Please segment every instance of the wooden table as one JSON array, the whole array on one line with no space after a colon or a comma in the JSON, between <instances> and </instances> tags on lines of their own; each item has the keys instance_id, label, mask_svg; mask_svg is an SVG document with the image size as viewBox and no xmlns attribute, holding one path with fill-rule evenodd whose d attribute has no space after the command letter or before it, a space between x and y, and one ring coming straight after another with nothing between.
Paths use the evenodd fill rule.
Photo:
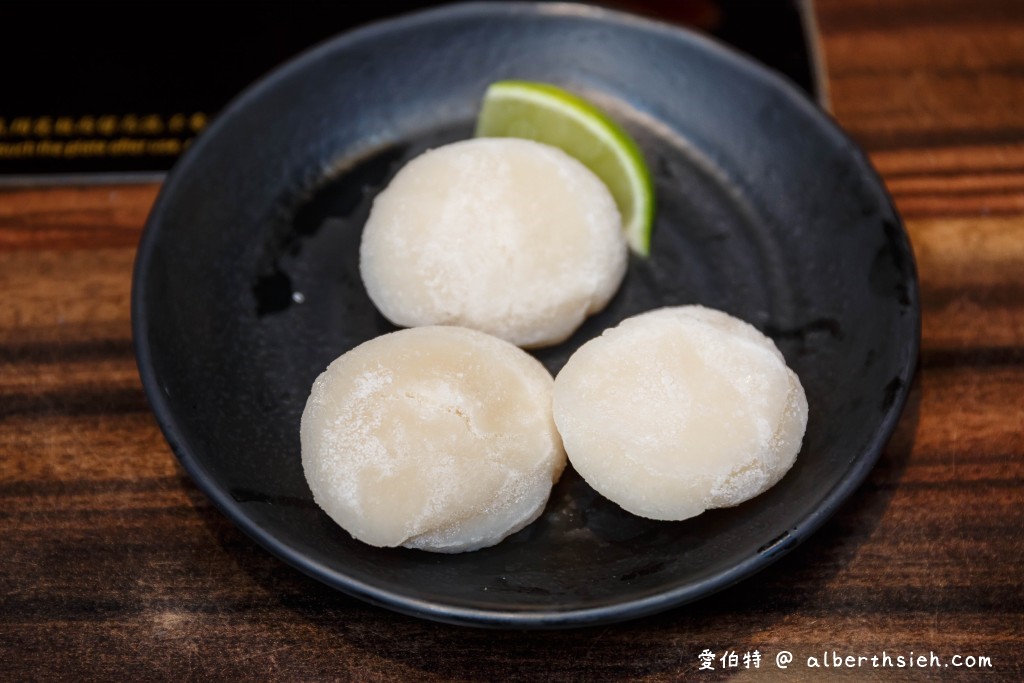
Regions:
<instances>
[{"instance_id":1,"label":"wooden table","mask_svg":"<svg viewBox=\"0 0 1024 683\"><path fill-rule=\"evenodd\" d=\"M1024 3L947 0L818 0L816 9L833 114L869 152L904 215L918 260L923 301L923 344L920 368L904 418L869 481L813 538L759 576L697 604L632 623L556 633L490 632L433 624L371 607L321 586L265 553L213 509L180 468L158 430L139 383L130 340L129 295L134 250L157 185L73 186L0 190L0 680L161 679L523 680L529 678L579 680L794 680L842 676L857 679L947 679L1024 680L1024 211ZM808 669L806 659L839 656L915 656L914 669ZM761 652L761 666L698 671L704 649L716 654ZM932 651L948 664L954 655L990 658L991 667L922 669L915 658ZM788 670L778 669L775 657L785 649L796 656Z\"/></svg>"}]
</instances>

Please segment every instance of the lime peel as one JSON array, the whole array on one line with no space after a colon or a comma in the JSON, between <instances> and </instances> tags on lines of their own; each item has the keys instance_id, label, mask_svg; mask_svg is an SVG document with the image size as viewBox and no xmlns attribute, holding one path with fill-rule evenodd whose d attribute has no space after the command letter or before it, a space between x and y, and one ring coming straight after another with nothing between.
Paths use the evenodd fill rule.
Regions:
<instances>
[{"instance_id":1,"label":"lime peel","mask_svg":"<svg viewBox=\"0 0 1024 683\"><path fill-rule=\"evenodd\" d=\"M633 251L645 257L649 254L654 211L654 192L650 173L638 145L622 127L589 101L554 85L532 81L506 80L493 83L486 91L476 128L476 137L516 137L530 139L560 148L590 168L608 187L621 213L627 242Z\"/></svg>"}]
</instances>

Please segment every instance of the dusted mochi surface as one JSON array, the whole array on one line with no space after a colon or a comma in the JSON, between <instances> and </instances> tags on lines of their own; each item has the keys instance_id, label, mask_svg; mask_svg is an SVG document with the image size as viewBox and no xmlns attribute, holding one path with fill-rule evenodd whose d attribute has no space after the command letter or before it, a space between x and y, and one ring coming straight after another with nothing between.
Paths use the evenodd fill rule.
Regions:
<instances>
[{"instance_id":1,"label":"dusted mochi surface","mask_svg":"<svg viewBox=\"0 0 1024 683\"><path fill-rule=\"evenodd\" d=\"M509 343L480 332L457 327L431 326L397 331L366 342L337 358L315 381L302 416L300 434L303 470L318 506L356 538L374 546L403 546L441 552L463 552L492 545L538 518L567 461L551 413L553 378L537 360Z\"/></svg>"},{"instance_id":2,"label":"dusted mochi surface","mask_svg":"<svg viewBox=\"0 0 1024 683\"><path fill-rule=\"evenodd\" d=\"M807 404L802 385L772 341L752 326L721 312L696 305L658 309L628 319L577 349L556 378L553 412L571 464L594 489L633 514L658 520L683 520L712 508L734 506L761 493L779 481L794 463L807 425Z\"/></svg>"},{"instance_id":3,"label":"dusted mochi surface","mask_svg":"<svg viewBox=\"0 0 1024 683\"><path fill-rule=\"evenodd\" d=\"M360 271L370 298L386 318L401 326L447 324L479 329L523 347L548 346L566 339L587 316L604 308L621 284L629 257L619 212L607 187L585 166L558 148L527 140L507 138L480 138L462 141L428 151L407 164L375 200L360 243Z\"/></svg>"}]
</instances>

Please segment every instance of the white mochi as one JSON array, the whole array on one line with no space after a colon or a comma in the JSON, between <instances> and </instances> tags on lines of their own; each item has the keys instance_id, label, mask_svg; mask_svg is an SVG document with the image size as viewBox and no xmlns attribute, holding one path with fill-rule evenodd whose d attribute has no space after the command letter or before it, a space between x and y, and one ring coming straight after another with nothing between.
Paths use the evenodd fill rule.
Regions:
<instances>
[{"instance_id":1,"label":"white mochi","mask_svg":"<svg viewBox=\"0 0 1024 683\"><path fill-rule=\"evenodd\" d=\"M551 415L553 378L536 359L509 343L480 332L462 328L433 326L398 331L363 343L335 360L315 381L301 419L300 439L303 470L315 500L331 518L356 538L374 546L401 546L448 553L468 551L493 545L538 518L567 460Z\"/></svg>"},{"instance_id":2,"label":"white mochi","mask_svg":"<svg viewBox=\"0 0 1024 683\"><path fill-rule=\"evenodd\" d=\"M427 152L406 164L374 202L360 245L360 272L370 298L385 317L400 326L456 325L484 331L525 348L556 344L569 336L587 316L604 308L619 287L626 271L628 251L618 209L606 185L581 163L555 147L523 139L481 138L457 142Z\"/></svg>"},{"instance_id":3,"label":"white mochi","mask_svg":"<svg viewBox=\"0 0 1024 683\"><path fill-rule=\"evenodd\" d=\"M553 415L572 465L596 491L635 515L660 520L684 520L712 508L733 506L760 494L778 482L793 464L801 445L807 422L807 402L800 382L772 341L750 325L722 312L695 305L660 309L629 318L576 350L555 380Z\"/></svg>"}]
</instances>

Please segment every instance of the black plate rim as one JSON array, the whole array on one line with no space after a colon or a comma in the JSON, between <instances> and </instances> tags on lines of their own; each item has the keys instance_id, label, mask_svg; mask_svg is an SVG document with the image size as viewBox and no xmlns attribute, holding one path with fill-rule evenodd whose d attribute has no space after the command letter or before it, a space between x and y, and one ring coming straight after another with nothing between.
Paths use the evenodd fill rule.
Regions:
<instances>
[{"instance_id":1,"label":"black plate rim","mask_svg":"<svg viewBox=\"0 0 1024 683\"><path fill-rule=\"evenodd\" d=\"M569 628L618 622L646 616L700 599L738 583L781 558L821 527L865 480L894 431L908 399L919 356L921 327L917 268L907 231L881 178L865 154L830 116L807 98L790 80L713 38L654 20L598 7L572 3L470 2L435 8L369 24L316 45L256 81L231 101L168 175L159 192L140 239L133 270L130 314L135 356L143 388L159 426L173 453L200 490L242 531L271 553L305 574L347 594L403 614L461 626L526 629ZM840 481L820 499L819 505L779 538L773 539L744 561L704 579L646 597L585 609L513 611L456 606L377 588L314 562L252 521L242 508L193 455L178 426L178 421L159 383L147 334L146 275L160 237L162 220L180 182L201 161L203 148L232 117L268 89L320 59L323 54L374 38L380 33L472 16L568 15L665 34L690 43L752 78L766 83L789 103L820 122L824 131L849 151L891 211L897 227L891 236L910 272L902 342L904 362L897 377L901 382L867 449L851 463Z\"/></svg>"}]
</instances>

